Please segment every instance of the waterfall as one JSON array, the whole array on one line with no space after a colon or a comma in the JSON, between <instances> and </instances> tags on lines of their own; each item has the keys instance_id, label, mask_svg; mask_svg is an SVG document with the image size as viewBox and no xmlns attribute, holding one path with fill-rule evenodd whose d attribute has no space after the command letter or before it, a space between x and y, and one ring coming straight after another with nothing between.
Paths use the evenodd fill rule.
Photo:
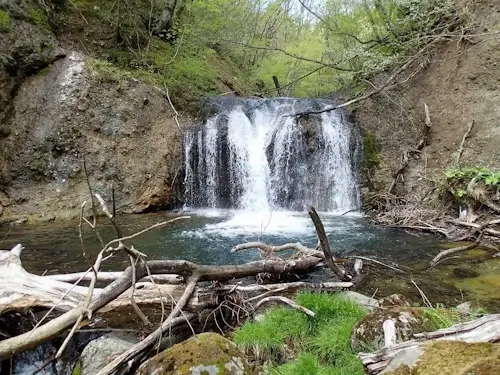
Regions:
<instances>
[{"instance_id":1,"label":"waterfall","mask_svg":"<svg viewBox=\"0 0 500 375\"><path fill-rule=\"evenodd\" d=\"M280 98L276 99L249 99L228 98L212 100L209 117L203 125L187 131L184 138L185 186L186 206L192 208L232 208L255 211L285 210L302 211L313 205L320 211L341 212L358 209L360 202L356 173L361 147L360 137L356 129L348 120L347 114L340 110L297 118L286 115L306 110L318 110L333 105L332 101L324 100Z\"/></svg>"}]
</instances>

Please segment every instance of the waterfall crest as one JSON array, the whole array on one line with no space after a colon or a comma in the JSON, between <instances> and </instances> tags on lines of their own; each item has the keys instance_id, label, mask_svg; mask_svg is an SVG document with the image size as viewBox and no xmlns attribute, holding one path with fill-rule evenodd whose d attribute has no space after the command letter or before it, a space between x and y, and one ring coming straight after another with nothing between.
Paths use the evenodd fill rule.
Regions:
<instances>
[{"instance_id":1,"label":"waterfall crest","mask_svg":"<svg viewBox=\"0 0 500 375\"><path fill-rule=\"evenodd\" d=\"M186 206L192 208L233 208L256 211L269 210L287 210L302 211L313 205L320 211L341 212L356 209L360 206L359 192L356 175L356 169L360 157L361 143L357 130L348 120L346 113L339 110L300 118L284 116L306 110L318 110L335 104L330 100L281 98L275 99L244 99L232 98L215 100L212 104L215 109L202 126L187 131L184 138L185 188Z\"/></svg>"}]
</instances>

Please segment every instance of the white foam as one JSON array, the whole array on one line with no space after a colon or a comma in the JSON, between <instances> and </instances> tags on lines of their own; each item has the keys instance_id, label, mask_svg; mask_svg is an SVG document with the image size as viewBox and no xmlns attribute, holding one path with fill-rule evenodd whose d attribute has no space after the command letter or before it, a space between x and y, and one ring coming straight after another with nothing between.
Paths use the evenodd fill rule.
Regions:
<instances>
[{"instance_id":1,"label":"white foam","mask_svg":"<svg viewBox=\"0 0 500 375\"><path fill-rule=\"evenodd\" d=\"M217 223L206 224L201 228L194 230L184 231L182 235L196 238L217 237L233 238L237 237L246 236L256 238L263 236L277 236L286 237L293 241L297 241L306 236L315 236L315 230L310 218L306 213L290 211L252 210L204 210L189 210L190 213L207 217L219 217L227 219ZM356 226L352 223L346 224L339 220L339 213L320 213L327 233L345 231L347 227L352 228ZM350 213L349 217L355 217L360 215L355 213Z\"/></svg>"}]
</instances>

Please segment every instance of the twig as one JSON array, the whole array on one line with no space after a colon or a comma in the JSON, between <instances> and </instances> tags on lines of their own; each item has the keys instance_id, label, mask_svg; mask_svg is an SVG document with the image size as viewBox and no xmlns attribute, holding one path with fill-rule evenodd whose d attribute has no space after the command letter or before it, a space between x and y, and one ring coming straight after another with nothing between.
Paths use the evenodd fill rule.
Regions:
<instances>
[{"instance_id":1,"label":"twig","mask_svg":"<svg viewBox=\"0 0 500 375\"><path fill-rule=\"evenodd\" d=\"M472 120L469 125L468 128L463 137L457 154L456 162L455 162L457 166L459 165L462 154L463 154L464 148L465 143L468 138L475 123L475 120Z\"/></svg>"},{"instance_id":2,"label":"twig","mask_svg":"<svg viewBox=\"0 0 500 375\"><path fill-rule=\"evenodd\" d=\"M315 313L312 311L298 304L292 300L288 298L280 296L272 296L264 298L257 303L254 308L256 310L262 305L266 303L273 302L279 302L284 303L300 311L313 318L315 317Z\"/></svg>"},{"instance_id":3,"label":"twig","mask_svg":"<svg viewBox=\"0 0 500 375\"><path fill-rule=\"evenodd\" d=\"M174 113L174 119L178 128L182 135L182 129L178 120L178 117L179 115L172 102L170 97L168 88L165 82L164 81L165 94L166 92L167 99Z\"/></svg>"},{"instance_id":4,"label":"twig","mask_svg":"<svg viewBox=\"0 0 500 375\"><path fill-rule=\"evenodd\" d=\"M433 308L432 304L430 302L424 293L418 286L414 281L413 278L411 281L415 287L416 287L420 294L422 298L424 303L430 308Z\"/></svg>"},{"instance_id":5,"label":"twig","mask_svg":"<svg viewBox=\"0 0 500 375\"><path fill-rule=\"evenodd\" d=\"M163 222L157 223L145 229L131 235L116 239L112 240L105 245L104 248L107 249L113 244L117 243L134 238L143 234L153 229L161 227L179 220L188 219L192 217L188 216L180 216Z\"/></svg>"}]
</instances>

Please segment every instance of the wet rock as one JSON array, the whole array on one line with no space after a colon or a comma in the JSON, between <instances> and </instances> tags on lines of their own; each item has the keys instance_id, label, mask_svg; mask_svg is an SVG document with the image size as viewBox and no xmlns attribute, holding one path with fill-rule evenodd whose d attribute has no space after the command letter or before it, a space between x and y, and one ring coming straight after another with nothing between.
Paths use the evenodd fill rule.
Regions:
<instances>
[{"instance_id":1,"label":"wet rock","mask_svg":"<svg viewBox=\"0 0 500 375\"><path fill-rule=\"evenodd\" d=\"M477 315L481 315L481 312L484 311L477 301L466 301L456 306L456 309L460 314L465 315L469 315L473 313L477 316Z\"/></svg>"},{"instance_id":2,"label":"wet rock","mask_svg":"<svg viewBox=\"0 0 500 375\"><path fill-rule=\"evenodd\" d=\"M110 333L90 342L84 349L80 357L79 365L81 370L81 375L95 375L110 362L138 342L138 338L133 335L121 333Z\"/></svg>"},{"instance_id":3,"label":"wet rock","mask_svg":"<svg viewBox=\"0 0 500 375\"><path fill-rule=\"evenodd\" d=\"M394 367L393 362L396 360L397 356L390 361L386 371L381 372L385 375L408 375L412 374L425 375L491 375L500 373L500 347L498 344L486 343L468 343L461 341L439 341L425 345L421 350L417 359L415 355L407 356L408 362L403 364L392 370ZM400 357L399 362L403 362Z\"/></svg>"},{"instance_id":4,"label":"wet rock","mask_svg":"<svg viewBox=\"0 0 500 375\"><path fill-rule=\"evenodd\" d=\"M343 291L345 292L341 292L341 293L345 298L357 303L362 306L367 308L368 310L372 310L377 307L379 306L379 302L375 299L371 298L359 293L352 291Z\"/></svg>"},{"instance_id":5,"label":"wet rock","mask_svg":"<svg viewBox=\"0 0 500 375\"><path fill-rule=\"evenodd\" d=\"M453 275L458 278L462 279L469 278L474 278L480 276L480 273L472 269L468 268L461 267L457 267L453 269Z\"/></svg>"},{"instance_id":6,"label":"wet rock","mask_svg":"<svg viewBox=\"0 0 500 375\"><path fill-rule=\"evenodd\" d=\"M244 355L237 349L235 344L218 334L212 333L204 333L192 337L155 356L140 366L135 375L202 375L251 375L256 373L248 364Z\"/></svg>"},{"instance_id":7,"label":"wet rock","mask_svg":"<svg viewBox=\"0 0 500 375\"><path fill-rule=\"evenodd\" d=\"M397 353L390 361L386 368L380 373L383 374L389 373L398 369L397 375L398 374L402 375L405 374L411 375L411 369L416 363L419 359L424 350L421 346L416 348L411 348L405 349Z\"/></svg>"},{"instance_id":8,"label":"wet rock","mask_svg":"<svg viewBox=\"0 0 500 375\"><path fill-rule=\"evenodd\" d=\"M386 297L384 297L378 300L378 305L381 307L404 306L410 306L410 304L403 295L399 294L393 294Z\"/></svg>"},{"instance_id":9,"label":"wet rock","mask_svg":"<svg viewBox=\"0 0 500 375\"><path fill-rule=\"evenodd\" d=\"M367 315L354 326L351 335L351 346L354 351L378 350L384 346L384 338L383 323L387 320L393 320L395 324L396 334L396 343L398 343L412 339L414 334L424 332L429 330L428 324L424 316L424 309L399 306L388 308L380 308L373 311Z\"/></svg>"}]
</instances>

